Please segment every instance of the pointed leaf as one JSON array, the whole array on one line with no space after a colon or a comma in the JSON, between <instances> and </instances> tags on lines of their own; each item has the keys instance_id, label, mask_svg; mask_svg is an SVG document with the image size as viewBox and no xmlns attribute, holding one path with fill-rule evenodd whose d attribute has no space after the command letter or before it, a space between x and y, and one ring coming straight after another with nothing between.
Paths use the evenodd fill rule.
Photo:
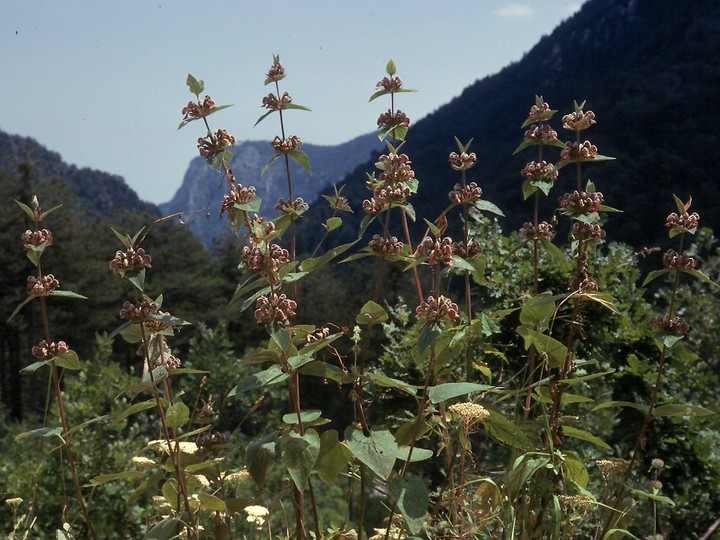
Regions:
<instances>
[{"instance_id":1,"label":"pointed leaf","mask_svg":"<svg viewBox=\"0 0 720 540\"><path fill-rule=\"evenodd\" d=\"M204 82L195 78L192 74L188 74L186 80L186 84L191 92L197 96L204 91Z\"/></svg>"},{"instance_id":2,"label":"pointed leaf","mask_svg":"<svg viewBox=\"0 0 720 540\"><path fill-rule=\"evenodd\" d=\"M254 481L260 489L264 488L266 476L269 470L276 460L276 442L274 433L270 433L261 439L250 443L247 447L245 456L247 469Z\"/></svg>"},{"instance_id":3,"label":"pointed leaf","mask_svg":"<svg viewBox=\"0 0 720 540\"><path fill-rule=\"evenodd\" d=\"M575 428L574 427L565 425L563 428L563 432L565 436L576 438L588 442L606 450L612 451L612 447L598 437L587 431Z\"/></svg>"},{"instance_id":4,"label":"pointed leaf","mask_svg":"<svg viewBox=\"0 0 720 540\"><path fill-rule=\"evenodd\" d=\"M352 458L352 454L349 449L340 443L337 430L329 430L324 432L320 438L320 449L316 463L316 470L320 479L327 484L333 483Z\"/></svg>"},{"instance_id":5,"label":"pointed leaf","mask_svg":"<svg viewBox=\"0 0 720 540\"><path fill-rule=\"evenodd\" d=\"M279 365L273 365L265 370L250 376L245 379L231 390L227 397L231 397L247 391L259 388L263 388L280 383L288 379L289 375L283 372Z\"/></svg>"},{"instance_id":6,"label":"pointed leaf","mask_svg":"<svg viewBox=\"0 0 720 540\"><path fill-rule=\"evenodd\" d=\"M280 458L287 469L295 485L300 492L305 491L308 479L316 462L319 455L321 442L320 437L314 429L309 429L302 436L298 433L293 431L288 432L280 439L279 444Z\"/></svg>"},{"instance_id":7,"label":"pointed leaf","mask_svg":"<svg viewBox=\"0 0 720 540\"><path fill-rule=\"evenodd\" d=\"M198 499L202 507L208 510L220 512L224 512L228 510L227 509L225 502L221 499L209 493L204 492L200 492L198 495Z\"/></svg>"},{"instance_id":8,"label":"pointed leaf","mask_svg":"<svg viewBox=\"0 0 720 540\"><path fill-rule=\"evenodd\" d=\"M429 492L425 483L420 477L410 474L403 477L394 474L390 479L389 483L390 493L402 515L411 533L416 534L422 529L424 518L429 505Z\"/></svg>"},{"instance_id":9,"label":"pointed leaf","mask_svg":"<svg viewBox=\"0 0 720 540\"><path fill-rule=\"evenodd\" d=\"M477 392L484 392L493 388L493 386L475 383L463 382L459 382L457 383L445 383L429 388L428 395L431 403L435 404L457 397Z\"/></svg>"},{"instance_id":10,"label":"pointed leaf","mask_svg":"<svg viewBox=\"0 0 720 540\"><path fill-rule=\"evenodd\" d=\"M677 416L688 417L695 416L700 417L714 415L715 413L708 409L699 406L686 404L666 404L657 406L653 411L654 416Z\"/></svg>"},{"instance_id":11,"label":"pointed leaf","mask_svg":"<svg viewBox=\"0 0 720 540\"><path fill-rule=\"evenodd\" d=\"M353 426L349 426L345 432L345 439L344 444L360 462L364 464L376 474L385 480L387 480L392 472L398 451L398 446L392 434L388 431L371 432L370 436L365 436L362 430Z\"/></svg>"},{"instance_id":12,"label":"pointed leaf","mask_svg":"<svg viewBox=\"0 0 720 540\"><path fill-rule=\"evenodd\" d=\"M188 406L181 402L177 402L169 407L165 415L165 419L169 428L178 428L180 427L189 421L189 410Z\"/></svg>"},{"instance_id":13,"label":"pointed leaf","mask_svg":"<svg viewBox=\"0 0 720 540\"><path fill-rule=\"evenodd\" d=\"M379 324L387 321L388 315L384 308L375 302L371 300L364 305L356 318L356 323L370 326Z\"/></svg>"}]
</instances>

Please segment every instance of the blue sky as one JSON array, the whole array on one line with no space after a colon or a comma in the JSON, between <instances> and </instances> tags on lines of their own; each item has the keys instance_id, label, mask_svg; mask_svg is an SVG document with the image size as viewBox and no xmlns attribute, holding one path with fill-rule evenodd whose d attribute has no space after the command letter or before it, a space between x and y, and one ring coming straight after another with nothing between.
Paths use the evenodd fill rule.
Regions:
<instances>
[{"instance_id":1,"label":"blue sky","mask_svg":"<svg viewBox=\"0 0 720 540\"><path fill-rule=\"evenodd\" d=\"M271 140L279 130L274 116L252 128L261 113L261 99L270 90L262 85L274 52L279 54L288 74L281 87L291 93L294 102L310 107L313 112L295 112L287 117L287 130L311 144L336 144L373 130L377 116L389 105L382 101L367 102L391 57L406 85L419 91L401 95L397 105L415 122L461 93L465 87L515 61L580 7L580 0L411 0L380 1L372 0L240 1L218 0L206 4L181 0L75 0L71 1L21 0L4 3L0 20L0 90L3 96L0 130L34 138L70 163L121 175L143 199L157 203L169 200L181 183L189 161L196 155L196 139L204 134L197 123L178 131L182 108L192 96L184 85L188 72L205 81L207 91L218 103L235 105L212 118L211 128L225 128L239 140Z\"/></svg>"}]
</instances>

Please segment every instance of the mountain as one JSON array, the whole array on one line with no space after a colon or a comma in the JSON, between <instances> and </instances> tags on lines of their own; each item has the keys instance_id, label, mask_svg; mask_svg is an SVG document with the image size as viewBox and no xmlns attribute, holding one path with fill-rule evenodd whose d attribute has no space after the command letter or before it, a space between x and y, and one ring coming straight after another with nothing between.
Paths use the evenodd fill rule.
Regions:
<instances>
[{"instance_id":1,"label":"mountain","mask_svg":"<svg viewBox=\"0 0 720 540\"><path fill-rule=\"evenodd\" d=\"M411 201L419 215L434 220L448 204L447 194L460 177L447 164L449 153L456 150L454 135L464 142L474 139L471 151L476 152L479 164L468 172L468 181L477 181L488 200L498 204L508 217L500 220L505 231L515 230L532 216L532 202L522 200L520 169L537 155L529 150L513 155L525 132L520 128L537 94L560 112L550 122L562 140L570 140L573 134L560 128L562 115L573 111L573 102L587 100L585 110L594 110L598 123L581 135L597 146L600 154L616 157L615 161L585 166L585 179L593 179L608 204L625 212L611 215L606 227L609 237L640 247L663 241L667 235L663 226L666 215L675 210L672 194L684 199L693 196L693 210L701 214L701 225L719 229L720 213L716 210L720 195L717 179L718 135L714 120L720 83L720 4L715 0L698 0L680 3L673 0L588 0L579 11L546 36L519 61L465 89L458 97L410 127L403 150L412 160L420 191ZM371 196L365 186L365 173L374 171L373 158L343 180L357 223L362 216L361 201ZM543 207L541 219L549 219L561 193L575 189L569 168L560 172L560 180ZM310 231L329 215L322 205L315 205L302 221ZM398 95L400 109L412 114L412 94ZM351 227L336 234L338 244L353 239ZM559 149L546 149L547 160L559 161ZM415 232L425 227L421 221Z\"/></svg>"},{"instance_id":2,"label":"mountain","mask_svg":"<svg viewBox=\"0 0 720 540\"><path fill-rule=\"evenodd\" d=\"M204 158L196 157L191 161L181 186L170 201L159 206L164 215L183 211L183 219L206 247L210 248L215 240L228 233L227 223L219 218L219 210L226 187L222 175L208 166ZM370 133L336 146L303 145L301 150L309 156L312 174L308 174L298 163L291 161L291 176L293 184L293 197L302 197L307 203L317 198L320 192L340 180L359 164L365 162L372 150L378 150L384 146L375 134ZM253 185L263 202L261 212L269 212L274 215L273 208L280 198L287 199L287 183L284 163L279 159L262 175L262 169L274 153L268 141L246 141L237 144L233 151L232 169L237 181L245 186Z\"/></svg>"},{"instance_id":3,"label":"mountain","mask_svg":"<svg viewBox=\"0 0 720 540\"><path fill-rule=\"evenodd\" d=\"M58 153L48 150L33 139L9 134L0 130L0 173L16 173L19 165L31 163L34 169L33 173L38 177L57 178L70 188L77 198L77 202L84 210L92 215L106 215L119 210L128 210L159 215L159 209L155 205L142 201L132 189L127 185L122 177L89 168L81 168L65 163Z\"/></svg>"}]
</instances>

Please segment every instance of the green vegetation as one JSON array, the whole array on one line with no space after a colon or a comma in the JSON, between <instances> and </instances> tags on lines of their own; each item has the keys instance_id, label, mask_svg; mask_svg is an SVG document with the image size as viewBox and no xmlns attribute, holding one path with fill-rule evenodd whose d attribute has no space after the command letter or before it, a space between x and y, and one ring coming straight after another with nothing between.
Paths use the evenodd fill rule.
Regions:
<instances>
[{"instance_id":1,"label":"green vegetation","mask_svg":"<svg viewBox=\"0 0 720 540\"><path fill-rule=\"evenodd\" d=\"M182 129L199 129L198 150L227 186L220 210L235 238L211 257L187 231L155 216L128 211L104 217L81 212L63 185L33 173L32 163L22 162L2 175L2 246L1 282L11 284L2 301L9 318L2 328L2 397L8 412L1 427L5 507L0 510L11 538L155 538L420 539L463 538L533 539L708 538L720 509L717 339L719 250L710 230L701 228L690 199L657 200L655 221L669 233L661 263L656 250L637 250L606 237L605 223L634 218L605 203L603 168L615 162L586 138L596 123L595 113L579 102L561 116L537 96L515 140L515 153L530 156L515 187L507 190L527 215L519 232L503 232L503 211L492 189L472 177L479 162L471 138L457 138L443 161L454 181L441 187L416 173L409 144L414 134L395 101L411 99L391 59L370 100L386 101L376 125L387 149L364 176L364 196L345 198L358 187L338 188L322 200L327 214L302 226L309 205L294 195L290 161L311 169L299 138L288 133L290 115L305 110L285 90L285 69L276 55L264 81L270 88L259 121L280 121L268 167L284 168L287 191L271 220L248 181L236 178L231 167L234 136L214 125L222 110L192 74L186 80L193 98L183 110ZM427 184L443 191L441 211L432 216L413 204ZM637 263L644 257L656 269L644 274ZM546 202L563 188L556 207Z\"/></svg>"}]
</instances>

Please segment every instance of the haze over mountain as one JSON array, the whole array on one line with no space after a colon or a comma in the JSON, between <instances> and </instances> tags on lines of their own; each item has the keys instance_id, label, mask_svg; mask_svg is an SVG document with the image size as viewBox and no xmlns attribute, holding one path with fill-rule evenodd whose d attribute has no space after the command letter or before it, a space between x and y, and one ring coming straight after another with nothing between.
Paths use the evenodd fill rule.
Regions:
<instances>
[{"instance_id":1,"label":"haze over mountain","mask_svg":"<svg viewBox=\"0 0 720 540\"><path fill-rule=\"evenodd\" d=\"M183 219L206 247L211 247L215 240L229 233L226 221L219 216L219 209L227 189L223 175L208 166L204 158L199 156L191 161L181 186L170 201L159 206L165 215L183 211ZM340 181L359 164L365 162L373 151L384 147L375 134L371 133L336 146L303 145L302 150L310 158L311 175L296 161L290 161L290 166L294 197L300 197L310 203L317 198L322 190ZM268 141L246 141L237 143L233 151L232 169L237 181L245 186L254 186L258 197L263 201L260 211L262 215L272 217L278 213L272 209L280 198L287 199L287 182L284 162L280 159L275 162L261 175L262 170L274 153Z\"/></svg>"}]
</instances>

